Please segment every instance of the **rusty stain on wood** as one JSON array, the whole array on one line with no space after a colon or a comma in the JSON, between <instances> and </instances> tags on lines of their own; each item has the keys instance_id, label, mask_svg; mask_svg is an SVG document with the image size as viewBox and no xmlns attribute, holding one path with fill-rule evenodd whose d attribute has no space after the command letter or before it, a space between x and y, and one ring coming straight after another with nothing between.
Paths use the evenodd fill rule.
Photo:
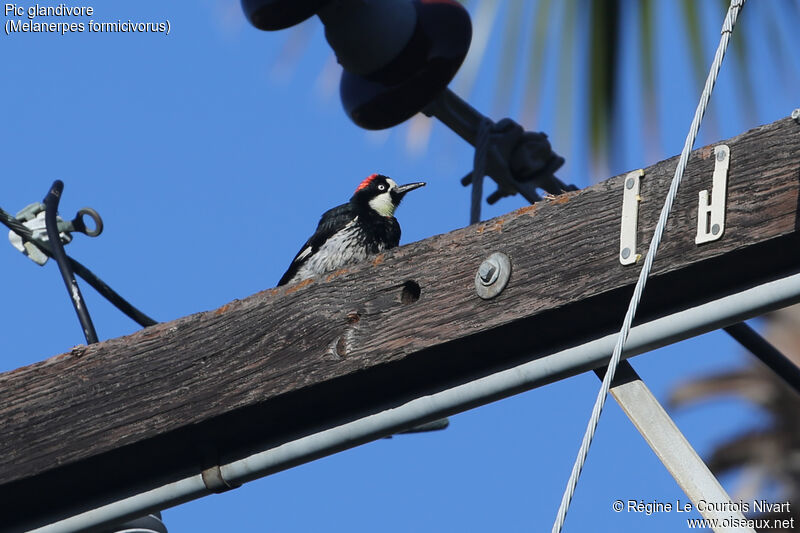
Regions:
<instances>
[{"instance_id":1,"label":"rusty stain on wood","mask_svg":"<svg viewBox=\"0 0 800 533\"><path fill-rule=\"evenodd\" d=\"M259 295L274 296L279 293L281 289L277 287L274 288L266 289L258 292L257 294Z\"/></svg>"},{"instance_id":2,"label":"rusty stain on wood","mask_svg":"<svg viewBox=\"0 0 800 533\"><path fill-rule=\"evenodd\" d=\"M285 293L290 294L295 292L313 283L314 282L313 278L308 278L288 287ZM334 276L336 273L330 275Z\"/></svg>"},{"instance_id":3,"label":"rusty stain on wood","mask_svg":"<svg viewBox=\"0 0 800 533\"><path fill-rule=\"evenodd\" d=\"M335 271L327 275L325 279L326 282L329 282L333 280L338 277L348 273L349 271L350 270L344 268Z\"/></svg>"},{"instance_id":4,"label":"rusty stain on wood","mask_svg":"<svg viewBox=\"0 0 800 533\"><path fill-rule=\"evenodd\" d=\"M502 217L502 216L495 219L495 223L493 225L490 229L492 231L498 232L502 232L503 226L505 222L505 217Z\"/></svg>"}]
</instances>

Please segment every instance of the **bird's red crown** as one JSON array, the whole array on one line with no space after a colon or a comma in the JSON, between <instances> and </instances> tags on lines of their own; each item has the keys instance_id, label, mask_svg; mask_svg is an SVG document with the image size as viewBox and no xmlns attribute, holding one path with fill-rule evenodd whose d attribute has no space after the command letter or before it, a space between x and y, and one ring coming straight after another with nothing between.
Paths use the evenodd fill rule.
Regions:
<instances>
[{"instance_id":1,"label":"bird's red crown","mask_svg":"<svg viewBox=\"0 0 800 533\"><path fill-rule=\"evenodd\" d=\"M357 187L356 192L357 192L365 188L375 179L380 175L378 174L371 174L361 182L359 186Z\"/></svg>"}]
</instances>

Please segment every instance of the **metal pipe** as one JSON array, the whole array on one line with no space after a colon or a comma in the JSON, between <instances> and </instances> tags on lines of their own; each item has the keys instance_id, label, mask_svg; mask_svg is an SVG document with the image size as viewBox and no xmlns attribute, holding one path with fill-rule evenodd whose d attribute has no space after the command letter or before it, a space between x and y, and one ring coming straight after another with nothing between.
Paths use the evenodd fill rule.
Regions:
<instances>
[{"instance_id":1,"label":"metal pipe","mask_svg":"<svg viewBox=\"0 0 800 533\"><path fill-rule=\"evenodd\" d=\"M64 183L60 180L56 180L51 187L43 202L45 206L45 217L46 229L53 257L57 263L71 300L82 327L87 343L92 344L98 342L98 338L86 305L63 247L60 237L57 222L57 212Z\"/></svg>"},{"instance_id":2,"label":"metal pipe","mask_svg":"<svg viewBox=\"0 0 800 533\"><path fill-rule=\"evenodd\" d=\"M255 479L392 434L412 426L456 413L516 394L607 364L617 336L613 333L586 343L538 358L513 368L480 378L332 428L323 429L315 433L221 466L220 475L231 486ZM800 274L795 274L632 327L623 357L626 358L796 303L800 302ZM65 533L80 530L88 530L182 503L211 493L199 474L108 504L98 504L96 508L64 519L60 517L44 518L38 523L53 520L50 524L34 531L41 533Z\"/></svg>"},{"instance_id":3,"label":"metal pipe","mask_svg":"<svg viewBox=\"0 0 800 533\"><path fill-rule=\"evenodd\" d=\"M483 121L489 121L491 126L495 123L483 115L462 98L449 89L446 89L429 104L422 112L429 117L434 116L464 140L474 147L477 143L479 127Z\"/></svg>"},{"instance_id":4,"label":"metal pipe","mask_svg":"<svg viewBox=\"0 0 800 533\"><path fill-rule=\"evenodd\" d=\"M744 347L757 357L780 378L800 395L800 368L747 324L743 322L724 327L724 330Z\"/></svg>"}]
</instances>

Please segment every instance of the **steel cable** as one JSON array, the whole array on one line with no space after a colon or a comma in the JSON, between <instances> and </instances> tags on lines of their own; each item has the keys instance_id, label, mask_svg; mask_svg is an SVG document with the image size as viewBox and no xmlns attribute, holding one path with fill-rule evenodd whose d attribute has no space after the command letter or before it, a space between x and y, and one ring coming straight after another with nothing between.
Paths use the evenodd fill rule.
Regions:
<instances>
[{"instance_id":1,"label":"steel cable","mask_svg":"<svg viewBox=\"0 0 800 533\"><path fill-rule=\"evenodd\" d=\"M611 357L576 459L561 501L555 522L551 533L560 533L589 449L617 367L653 263L675 198L693 145L717 78L736 20L745 0L732 0L726 15L721 33L721 38L686 140L648 250Z\"/></svg>"}]
</instances>

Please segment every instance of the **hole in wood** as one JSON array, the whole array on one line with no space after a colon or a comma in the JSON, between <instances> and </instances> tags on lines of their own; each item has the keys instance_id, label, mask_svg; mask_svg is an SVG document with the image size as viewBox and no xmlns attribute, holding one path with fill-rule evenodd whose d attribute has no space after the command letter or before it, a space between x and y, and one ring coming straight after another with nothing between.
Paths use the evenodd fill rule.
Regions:
<instances>
[{"instance_id":1,"label":"hole in wood","mask_svg":"<svg viewBox=\"0 0 800 533\"><path fill-rule=\"evenodd\" d=\"M421 289L418 283L412 280L404 282L401 294L401 302L404 304L408 304L416 302L419 298L421 293Z\"/></svg>"},{"instance_id":2,"label":"hole in wood","mask_svg":"<svg viewBox=\"0 0 800 533\"><path fill-rule=\"evenodd\" d=\"M340 336L337 340L335 344L335 353L338 357L342 358L346 357L347 344L344 336Z\"/></svg>"}]
</instances>

